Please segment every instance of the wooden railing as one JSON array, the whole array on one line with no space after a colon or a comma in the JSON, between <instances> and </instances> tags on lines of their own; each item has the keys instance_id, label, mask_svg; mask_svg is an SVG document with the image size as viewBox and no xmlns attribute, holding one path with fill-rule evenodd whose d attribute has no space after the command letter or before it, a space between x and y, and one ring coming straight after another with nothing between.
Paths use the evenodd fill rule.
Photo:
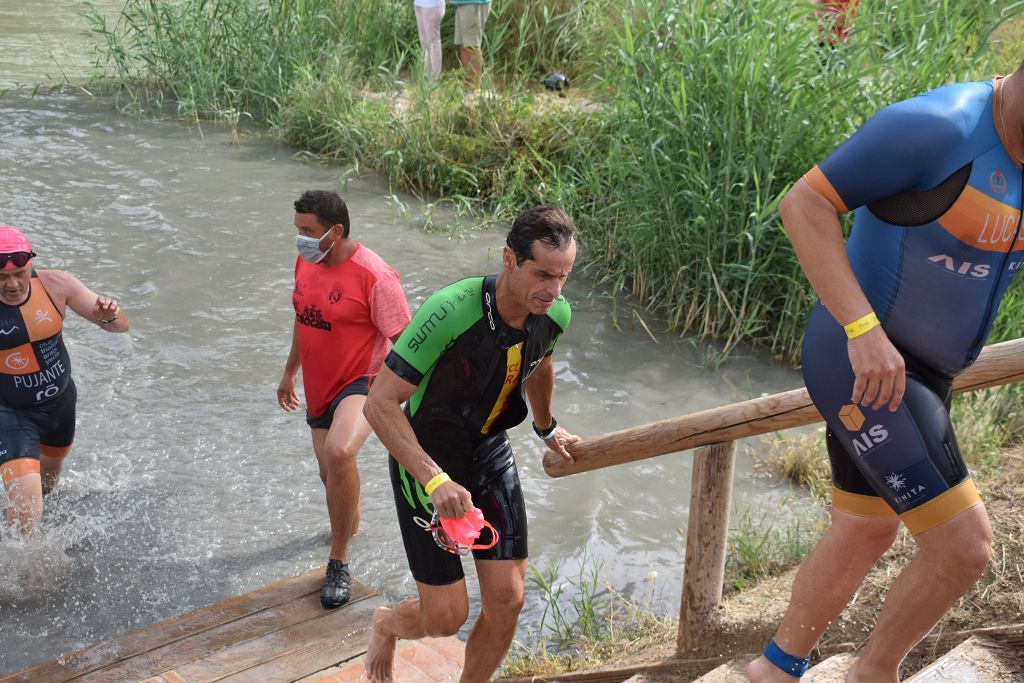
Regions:
<instances>
[{"instance_id":1,"label":"wooden railing","mask_svg":"<svg viewBox=\"0 0 1024 683\"><path fill-rule=\"evenodd\" d=\"M659 421L583 440L569 448L575 462L569 463L549 450L544 457L544 469L550 476L559 477L695 448L682 594L676 654L682 655L693 650L712 623L713 610L721 602L736 450L735 440L817 422L822 420L804 388L691 414ZM953 391L960 393L1024 381L1024 338L985 347L975 364L956 378Z\"/></svg>"}]
</instances>

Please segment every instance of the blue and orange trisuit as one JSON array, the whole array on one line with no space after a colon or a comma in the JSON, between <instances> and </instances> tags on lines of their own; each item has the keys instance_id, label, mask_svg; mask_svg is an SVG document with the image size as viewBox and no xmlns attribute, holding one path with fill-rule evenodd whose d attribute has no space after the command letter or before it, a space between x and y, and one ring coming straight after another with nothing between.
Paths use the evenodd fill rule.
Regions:
<instances>
[{"instance_id":1,"label":"blue and orange trisuit","mask_svg":"<svg viewBox=\"0 0 1024 683\"><path fill-rule=\"evenodd\" d=\"M989 333L1003 294L1024 263L1024 240L1021 236L1022 173L1020 165L1009 154L1002 122L1002 78L994 81L951 84L887 107L875 115L831 155L804 176L808 183L831 202L839 214L855 209L853 228L845 249L856 277L888 336L907 361L907 386L904 401L895 413L851 404L853 380L844 329L819 302L810 315L803 346L803 371L809 394L828 424L827 440L833 475L833 506L856 515L899 516L914 535L928 530L978 503L980 498L962 458L949 417L952 378L975 361Z\"/></svg>"}]
</instances>

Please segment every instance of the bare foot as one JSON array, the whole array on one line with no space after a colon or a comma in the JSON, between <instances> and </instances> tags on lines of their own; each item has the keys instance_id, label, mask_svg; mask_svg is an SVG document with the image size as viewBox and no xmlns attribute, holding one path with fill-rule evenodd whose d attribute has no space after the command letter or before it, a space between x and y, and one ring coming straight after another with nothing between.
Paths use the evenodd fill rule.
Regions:
<instances>
[{"instance_id":1,"label":"bare foot","mask_svg":"<svg viewBox=\"0 0 1024 683\"><path fill-rule=\"evenodd\" d=\"M798 680L797 678L787 674L769 662L763 656L749 663L746 669L746 675L749 682L756 683L786 683Z\"/></svg>"},{"instance_id":2,"label":"bare foot","mask_svg":"<svg viewBox=\"0 0 1024 683\"><path fill-rule=\"evenodd\" d=\"M397 638L384 630L383 623L391 613L390 609L382 606L375 609L373 614L371 634L365 660L367 678L372 683L390 683L393 679L393 662Z\"/></svg>"}]
</instances>

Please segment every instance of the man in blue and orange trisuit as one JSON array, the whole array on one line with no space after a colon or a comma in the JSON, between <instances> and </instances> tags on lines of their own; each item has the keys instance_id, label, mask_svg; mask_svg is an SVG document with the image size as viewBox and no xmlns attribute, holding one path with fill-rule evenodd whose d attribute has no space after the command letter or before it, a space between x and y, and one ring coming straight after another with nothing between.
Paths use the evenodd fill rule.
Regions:
<instances>
[{"instance_id":1,"label":"man in blue and orange trisuit","mask_svg":"<svg viewBox=\"0 0 1024 683\"><path fill-rule=\"evenodd\" d=\"M498 532L495 546L473 550L483 606L467 640L462 682L489 681L511 643L522 605L527 558L527 519L522 487L506 430L521 423L532 409L534 431L546 446L571 461L565 447L579 439L558 425L551 411L554 376L552 352L568 326L572 311L560 293L576 257L575 227L566 212L554 207L540 207L522 212L513 222L502 257L502 271L496 276L466 278L438 290L423 303L391 351L367 399L364 413L390 454L389 469L404 547L419 597L375 610L366 661L367 678L375 683L392 680L396 640L455 634L469 617L468 595L460 558L441 549L423 528L435 513L446 519L461 518L477 506Z\"/></svg>"},{"instance_id":2,"label":"man in blue and orange trisuit","mask_svg":"<svg viewBox=\"0 0 1024 683\"><path fill-rule=\"evenodd\" d=\"M914 537L920 551L891 586L874 631L846 681L896 682L901 660L983 573L990 556L991 530L987 513L962 458L949 416L952 379L975 360L989 333L1002 296L1024 262L1024 240L1021 236L1022 160L1024 156L1024 65L1007 78L945 86L883 109L793 187L780 204L780 215L806 275L820 298L809 318L803 345L803 372L810 396L828 424L827 443L834 482L830 529L798 571L788 609L764 656L748 665L752 681L785 681L801 675L814 644L855 593L869 569L893 542L901 520ZM844 247L838 215L856 209L852 232Z\"/></svg>"},{"instance_id":3,"label":"man in blue and orange trisuit","mask_svg":"<svg viewBox=\"0 0 1024 683\"><path fill-rule=\"evenodd\" d=\"M338 193L311 189L294 202L297 256L295 264L292 302L295 313L291 348L277 392L278 405L290 412L298 409L297 376L301 367L307 411L306 419L325 492L332 537L325 579L319 598L325 608L338 608L350 599L350 573L348 563L348 542L359 526L360 481L355 457L371 431L361 412L369 386L389 349L389 340L396 339L409 321L409 311L398 276L377 254L351 237L348 208Z\"/></svg>"},{"instance_id":4,"label":"man in blue and orange trisuit","mask_svg":"<svg viewBox=\"0 0 1024 683\"><path fill-rule=\"evenodd\" d=\"M128 319L115 300L92 292L77 278L63 271L34 269L33 259L36 255L24 233L13 227L0 225L0 473L8 494L7 522L26 538L38 532L43 510L43 496L56 485L65 457L71 449L75 431L77 391L71 376L70 359L63 340L63 323L67 307L107 332L126 332L129 327Z\"/></svg>"}]
</instances>

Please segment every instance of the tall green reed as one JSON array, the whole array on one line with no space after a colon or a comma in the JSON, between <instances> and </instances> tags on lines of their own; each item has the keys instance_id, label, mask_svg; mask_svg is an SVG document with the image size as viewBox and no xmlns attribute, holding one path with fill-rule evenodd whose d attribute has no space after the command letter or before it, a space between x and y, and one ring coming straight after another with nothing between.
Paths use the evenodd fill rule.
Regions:
<instances>
[{"instance_id":1,"label":"tall green reed","mask_svg":"<svg viewBox=\"0 0 1024 683\"><path fill-rule=\"evenodd\" d=\"M786 188L851 133L865 118L885 104L969 75L975 56L968 46L980 43L999 12L995 3L961 0L866 3L847 44L821 49L809 6L778 0L631 0L623 5L625 20L605 75L616 93L611 129L617 134L606 155L562 170L562 181L581 191L578 210L590 246L590 266L649 306L665 313L671 328L721 340L726 349L741 341L752 341L794 356L812 296L779 224L775 208ZM894 36L892 21L900 21L906 29Z\"/></svg>"},{"instance_id":2,"label":"tall green reed","mask_svg":"<svg viewBox=\"0 0 1024 683\"><path fill-rule=\"evenodd\" d=\"M535 81L548 71L559 70L569 75L571 83L586 82L591 85L601 74L601 54L619 24L617 18L619 3L615 0L495 0L486 26L484 48L486 62L492 75L501 79L506 86L521 87L524 81Z\"/></svg>"},{"instance_id":3,"label":"tall green reed","mask_svg":"<svg viewBox=\"0 0 1024 683\"><path fill-rule=\"evenodd\" d=\"M119 79L130 82L149 81L176 102L180 115L213 118L235 111L264 124L275 117L298 72L319 72L325 64L338 59L350 66L348 74L366 81L378 75L388 80L404 66L411 39L418 40L409 3L392 0L347 0L339 3L326 0L127 0L113 25L94 9L90 11L91 29L105 54L105 62Z\"/></svg>"}]
</instances>

